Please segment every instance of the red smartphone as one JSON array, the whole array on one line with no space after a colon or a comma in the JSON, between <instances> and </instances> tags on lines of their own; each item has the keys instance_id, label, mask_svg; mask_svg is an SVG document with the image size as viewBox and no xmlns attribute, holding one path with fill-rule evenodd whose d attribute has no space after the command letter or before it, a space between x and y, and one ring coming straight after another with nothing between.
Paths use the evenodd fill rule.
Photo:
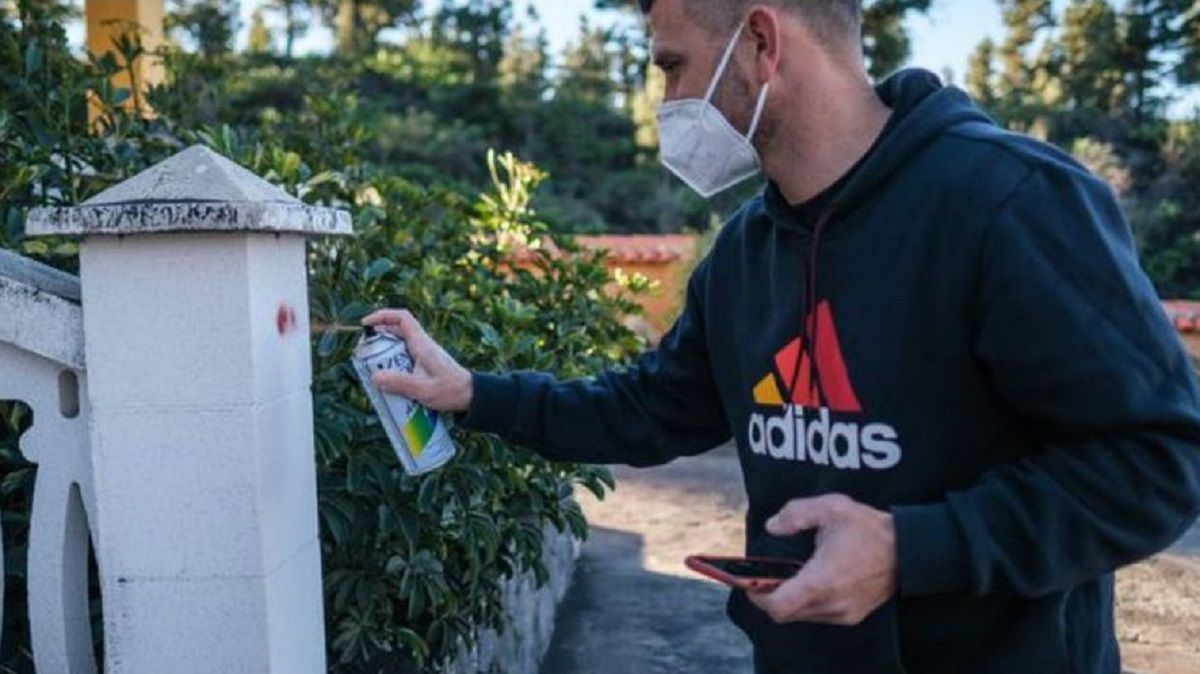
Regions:
<instances>
[{"instance_id":1,"label":"red smartphone","mask_svg":"<svg viewBox=\"0 0 1200 674\"><path fill-rule=\"evenodd\" d=\"M702 555L694 555L686 558L685 563L688 568L732 587L753 592L763 592L773 590L783 582L795 575L803 566L799 561L777 558L749 557L729 557Z\"/></svg>"}]
</instances>

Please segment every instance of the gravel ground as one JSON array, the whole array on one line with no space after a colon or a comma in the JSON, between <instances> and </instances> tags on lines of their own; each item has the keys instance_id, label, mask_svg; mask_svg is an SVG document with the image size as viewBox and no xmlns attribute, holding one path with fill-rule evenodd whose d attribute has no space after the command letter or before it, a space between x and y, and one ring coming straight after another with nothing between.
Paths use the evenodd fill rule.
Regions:
<instances>
[{"instance_id":1,"label":"gravel ground","mask_svg":"<svg viewBox=\"0 0 1200 674\"><path fill-rule=\"evenodd\" d=\"M583 551L572 585L561 610L553 643L540 674L661 674L690 673L751 674L750 643L724 616L725 589L689 571L683 565L684 556L699 552L736 555L741 552L745 500L739 467L731 449L725 447L700 457L685 459L654 469L613 468L619 488L602 502L585 492L578 495L593 529ZM1200 529L1197 525L1173 550L1119 572L1117 586L1118 631L1126 670L1139 674L1200 674Z\"/></svg>"}]
</instances>

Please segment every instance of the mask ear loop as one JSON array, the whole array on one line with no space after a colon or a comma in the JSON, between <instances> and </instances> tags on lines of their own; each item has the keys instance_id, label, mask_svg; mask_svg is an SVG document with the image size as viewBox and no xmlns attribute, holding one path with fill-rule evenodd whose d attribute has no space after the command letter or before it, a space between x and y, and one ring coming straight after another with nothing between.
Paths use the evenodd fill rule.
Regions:
<instances>
[{"instance_id":1,"label":"mask ear loop","mask_svg":"<svg viewBox=\"0 0 1200 674\"><path fill-rule=\"evenodd\" d=\"M744 29L746 23L742 22L726 47L715 74L709 86L704 99L709 104L731 60L739 38ZM757 130L764 110L770 83L765 83L758 98L750 127L746 136L746 141L752 141Z\"/></svg>"},{"instance_id":2,"label":"mask ear loop","mask_svg":"<svg viewBox=\"0 0 1200 674\"><path fill-rule=\"evenodd\" d=\"M704 98L705 102L710 102L723 75L731 59L738 40L744 28L744 22L739 24L738 28L728 44Z\"/></svg>"},{"instance_id":3,"label":"mask ear loop","mask_svg":"<svg viewBox=\"0 0 1200 674\"><path fill-rule=\"evenodd\" d=\"M751 124L746 137L747 141L752 143L762 117L767 99L767 95L769 90L769 82L764 84L759 96L754 113Z\"/></svg>"}]
</instances>

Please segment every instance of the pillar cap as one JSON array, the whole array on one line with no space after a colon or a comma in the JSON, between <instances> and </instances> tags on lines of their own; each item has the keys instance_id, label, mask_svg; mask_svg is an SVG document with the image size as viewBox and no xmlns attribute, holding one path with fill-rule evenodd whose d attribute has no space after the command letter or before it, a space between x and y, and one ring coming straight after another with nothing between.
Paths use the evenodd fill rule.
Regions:
<instances>
[{"instance_id":1,"label":"pillar cap","mask_svg":"<svg viewBox=\"0 0 1200 674\"><path fill-rule=\"evenodd\" d=\"M38 208L31 211L26 224L27 235L124 235L167 232L269 232L314 235L352 235L350 214L344 210L308 205L241 166L204 146L194 145L73 207Z\"/></svg>"}]
</instances>

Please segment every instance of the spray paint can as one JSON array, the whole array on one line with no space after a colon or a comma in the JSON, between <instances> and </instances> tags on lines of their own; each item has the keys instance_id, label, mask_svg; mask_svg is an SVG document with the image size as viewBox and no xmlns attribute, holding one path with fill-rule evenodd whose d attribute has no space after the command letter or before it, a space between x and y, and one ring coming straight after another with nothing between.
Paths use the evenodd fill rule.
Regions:
<instances>
[{"instance_id":1,"label":"spray paint can","mask_svg":"<svg viewBox=\"0 0 1200 674\"><path fill-rule=\"evenodd\" d=\"M405 397L383 392L372 381L372 373L384 371L413 372L414 365L404 340L398 336L366 326L353 353L352 364L404 469L412 476L436 470L452 458L456 451L443 420L437 412Z\"/></svg>"}]
</instances>

